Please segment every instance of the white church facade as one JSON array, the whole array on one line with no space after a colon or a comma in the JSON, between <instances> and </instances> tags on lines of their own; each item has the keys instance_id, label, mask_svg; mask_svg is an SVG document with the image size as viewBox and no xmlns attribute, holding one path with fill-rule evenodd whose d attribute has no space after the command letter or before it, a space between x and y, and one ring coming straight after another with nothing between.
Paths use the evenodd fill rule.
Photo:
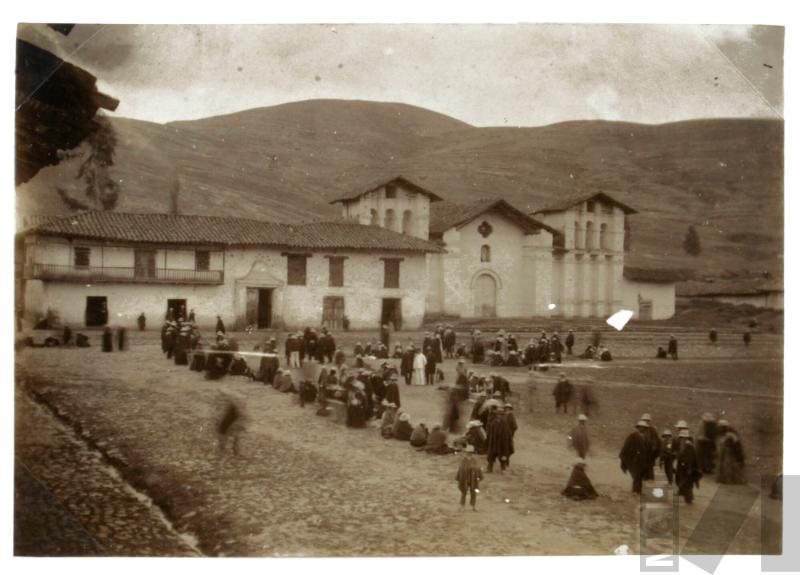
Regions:
<instances>
[{"instance_id":1,"label":"white church facade","mask_svg":"<svg viewBox=\"0 0 800 575\"><path fill-rule=\"evenodd\" d=\"M171 306L176 312L194 310L198 324L213 325L218 314L229 326L265 328L296 328L325 325L332 329L369 329L388 322L400 329L418 329L427 317L528 317L603 318L625 307L644 319L662 319L674 314L674 289L626 279L624 269L626 219L636 211L602 192L574 198L527 215L500 199L481 200L468 205L453 204L401 176L374 183L331 202L341 204L342 220L289 225L242 219L182 215L91 212L48 220L20 233L22 307L25 318L33 323L49 314L73 325L134 325L141 312L156 326Z\"/></svg>"}]
</instances>

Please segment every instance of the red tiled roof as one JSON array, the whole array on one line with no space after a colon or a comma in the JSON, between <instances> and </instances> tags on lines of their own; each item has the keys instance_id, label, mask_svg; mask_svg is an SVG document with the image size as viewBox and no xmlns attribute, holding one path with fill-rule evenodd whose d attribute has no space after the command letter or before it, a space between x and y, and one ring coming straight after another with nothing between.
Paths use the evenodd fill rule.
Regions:
<instances>
[{"instance_id":1,"label":"red tiled roof","mask_svg":"<svg viewBox=\"0 0 800 575\"><path fill-rule=\"evenodd\" d=\"M374 180L360 188L331 201L330 204L341 202L353 201L364 195L388 184L397 182L404 186L412 189L416 192L428 196L431 202L437 202L442 200L442 198L425 188L401 176L396 176L388 178L384 177Z\"/></svg>"},{"instance_id":2,"label":"red tiled roof","mask_svg":"<svg viewBox=\"0 0 800 575\"><path fill-rule=\"evenodd\" d=\"M529 234L543 229L555 234L560 233L553 228L534 219L520 211L504 200L496 198L484 198L469 204L459 204L448 202L444 202L432 205L430 209L430 218L429 229L432 236L440 235L451 228L461 226L490 211L496 211L508 217L520 225Z\"/></svg>"},{"instance_id":3,"label":"red tiled roof","mask_svg":"<svg viewBox=\"0 0 800 575\"><path fill-rule=\"evenodd\" d=\"M26 233L74 238L140 243L243 246L267 246L310 249L341 249L419 252L440 252L441 248L432 242L377 227L348 222L321 222L294 224L275 223L239 218L149 213L144 214L93 211L51 220L26 231Z\"/></svg>"},{"instance_id":4,"label":"red tiled roof","mask_svg":"<svg viewBox=\"0 0 800 575\"><path fill-rule=\"evenodd\" d=\"M567 210L578 204L591 200L596 200L602 202L609 203L618 207L623 210L626 214L634 214L638 212L631 207L615 199L604 192L589 192L585 193L580 193L560 199L559 201L540 209L534 211L533 214L555 212Z\"/></svg>"}]
</instances>

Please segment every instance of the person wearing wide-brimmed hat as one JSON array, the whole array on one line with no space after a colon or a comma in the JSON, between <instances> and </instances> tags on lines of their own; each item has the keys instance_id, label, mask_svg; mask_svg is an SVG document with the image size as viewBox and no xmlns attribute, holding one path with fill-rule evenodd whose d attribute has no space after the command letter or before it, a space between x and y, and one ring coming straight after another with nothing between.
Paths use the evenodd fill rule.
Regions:
<instances>
[{"instance_id":1,"label":"person wearing wide-brimmed hat","mask_svg":"<svg viewBox=\"0 0 800 575\"><path fill-rule=\"evenodd\" d=\"M563 408L563 413L567 413L568 406L574 394L574 386L566 377L566 376L563 372L559 374L558 381L552 391L555 401L556 414Z\"/></svg>"},{"instance_id":2,"label":"person wearing wide-brimmed hat","mask_svg":"<svg viewBox=\"0 0 800 575\"><path fill-rule=\"evenodd\" d=\"M457 471L455 478L461 493L460 504L462 510L465 508L467 492L470 496L470 504L473 510L476 511L476 498L479 491L479 484L483 477L482 471L479 462L475 456L475 448L471 445L467 445Z\"/></svg>"},{"instance_id":3,"label":"person wearing wide-brimmed hat","mask_svg":"<svg viewBox=\"0 0 800 575\"><path fill-rule=\"evenodd\" d=\"M699 481L702 476L702 473L699 468L697 456L693 441L689 433L688 429L682 429L678 436L684 440L677 453L675 482L679 489L679 495L683 496L686 504L692 504L693 500L693 491L694 487L699 487Z\"/></svg>"},{"instance_id":4,"label":"person wearing wide-brimmed hat","mask_svg":"<svg viewBox=\"0 0 800 575\"><path fill-rule=\"evenodd\" d=\"M480 420L470 420L467 424L467 428L463 438L466 444L473 446L476 453L480 455L486 454L487 446L487 437L483 425Z\"/></svg>"},{"instance_id":5,"label":"person wearing wide-brimmed hat","mask_svg":"<svg viewBox=\"0 0 800 575\"><path fill-rule=\"evenodd\" d=\"M650 413L643 413L640 419L648 424L644 431L644 436L647 447L648 459L648 464L644 479L647 480L655 480L654 469L659 457L661 442L659 435L652 423L652 419Z\"/></svg>"},{"instance_id":6,"label":"person wearing wide-brimmed hat","mask_svg":"<svg viewBox=\"0 0 800 575\"><path fill-rule=\"evenodd\" d=\"M487 427L487 471L492 473L495 461L500 460L501 472L505 470L510 464L510 458L514 452L513 438L514 432L511 425L510 420L506 415L502 403L500 407L492 406L489 416Z\"/></svg>"},{"instance_id":7,"label":"person wearing wide-brimmed hat","mask_svg":"<svg viewBox=\"0 0 800 575\"><path fill-rule=\"evenodd\" d=\"M420 448L424 448L427 443L427 439L429 434L426 424L423 422L418 422L417 426L414 429L410 437L410 443L412 447Z\"/></svg>"},{"instance_id":8,"label":"person wearing wide-brimmed hat","mask_svg":"<svg viewBox=\"0 0 800 575\"><path fill-rule=\"evenodd\" d=\"M392 434L395 439L403 441L409 441L413 432L413 428L411 424L411 416L406 412L402 412L395 420L393 427Z\"/></svg>"},{"instance_id":9,"label":"person wearing wide-brimmed hat","mask_svg":"<svg viewBox=\"0 0 800 575\"><path fill-rule=\"evenodd\" d=\"M648 426L647 421L639 420L636 425L636 430L630 433L627 437L619 454L620 464L623 473L630 473L632 480L632 489L633 493L641 494L642 490L642 484L649 462L648 447L645 438L645 431Z\"/></svg>"}]
</instances>

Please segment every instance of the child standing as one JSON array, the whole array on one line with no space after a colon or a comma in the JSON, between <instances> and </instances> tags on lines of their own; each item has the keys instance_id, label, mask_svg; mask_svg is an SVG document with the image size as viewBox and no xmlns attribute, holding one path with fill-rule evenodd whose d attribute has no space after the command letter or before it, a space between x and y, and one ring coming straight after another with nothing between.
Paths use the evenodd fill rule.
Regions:
<instances>
[{"instance_id":1,"label":"child standing","mask_svg":"<svg viewBox=\"0 0 800 575\"><path fill-rule=\"evenodd\" d=\"M479 481L483 479L481 468L479 462L474 456L475 448L471 445L466 445L465 452L455 478L458 484L461 495L460 503L462 512L465 508L467 491L470 495L470 504L473 511L476 511L476 497L479 490Z\"/></svg>"}]
</instances>

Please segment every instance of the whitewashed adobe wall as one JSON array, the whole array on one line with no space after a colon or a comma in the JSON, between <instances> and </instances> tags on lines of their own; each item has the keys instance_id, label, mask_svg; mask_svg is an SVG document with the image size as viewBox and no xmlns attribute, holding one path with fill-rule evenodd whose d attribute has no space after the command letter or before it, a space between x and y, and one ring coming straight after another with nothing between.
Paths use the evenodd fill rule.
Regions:
<instances>
[{"instance_id":1,"label":"whitewashed adobe wall","mask_svg":"<svg viewBox=\"0 0 800 575\"><path fill-rule=\"evenodd\" d=\"M411 227L408 234L425 240L429 239L430 206L430 198L426 195L397 185L395 198L386 198L386 188L382 187L368 193L363 194L359 199L343 202L342 211L343 217L357 221L363 225L371 225L372 217L372 210L376 211L378 227L386 227L386 214L389 209L393 210L394 214L393 224L387 228L403 234L403 213L408 210L411 214Z\"/></svg>"},{"instance_id":2,"label":"whitewashed adobe wall","mask_svg":"<svg viewBox=\"0 0 800 575\"><path fill-rule=\"evenodd\" d=\"M43 317L50 308L64 321L76 326L84 325L86 296L103 296L107 298L110 325L135 326L138 315L144 311L150 327L160 327L166 310L167 299L187 299L187 310L195 309L197 322L204 327L213 327L219 314L228 326L244 324L246 287L273 287L273 325L294 328L320 325L322 320L322 301L324 296L342 296L345 300L345 313L350 320L352 329L375 328L379 325L383 297L401 298L404 329L414 329L420 326L424 317L427 280L425 255L416 254L339 252L334 254L347 256L344 266L344 288L329 287L329 260L323 256L334 253L318 252L307 259L307 286L287 286L287 259L276 249L238 249L226 251L224 259L224 283L217 285L165 284L109 282L85 283L48 280L26 280L26 316L32 320ZM60 239L40 238L35 246L28 245L26 256L28 263L51 263L70 266L74 258L69 243ZM400 267L400 288L384 289L384 264L380 257L403 257ZM112 250L106 245L103 258L111 257L117 266L128 267L133 265L133 247L121 246ZM166 250L167 263L173 269L194 269L194 259L188 260L185 250ZM83 242L74 244L92 247L90 264L99 266L100 245ZM212 255L210 269L222 269L222 253ZM163 260L157 259L159 268Z\"/></svg>"},{"instance_id":3,"label":"whitewashed adobe wall","mask_svg":"<svg viewBox=\"0 0 800 575\"><path fill-rule=\"evenodd\" d=\"M674 316L675 310L675 283L657 283L634 281L623 278L623 308L634 312L634 318L639 319L640 315L639 303L640 299L652 301L652 319L657 320L670 318Z\"/></svg>"}]
</instances>

